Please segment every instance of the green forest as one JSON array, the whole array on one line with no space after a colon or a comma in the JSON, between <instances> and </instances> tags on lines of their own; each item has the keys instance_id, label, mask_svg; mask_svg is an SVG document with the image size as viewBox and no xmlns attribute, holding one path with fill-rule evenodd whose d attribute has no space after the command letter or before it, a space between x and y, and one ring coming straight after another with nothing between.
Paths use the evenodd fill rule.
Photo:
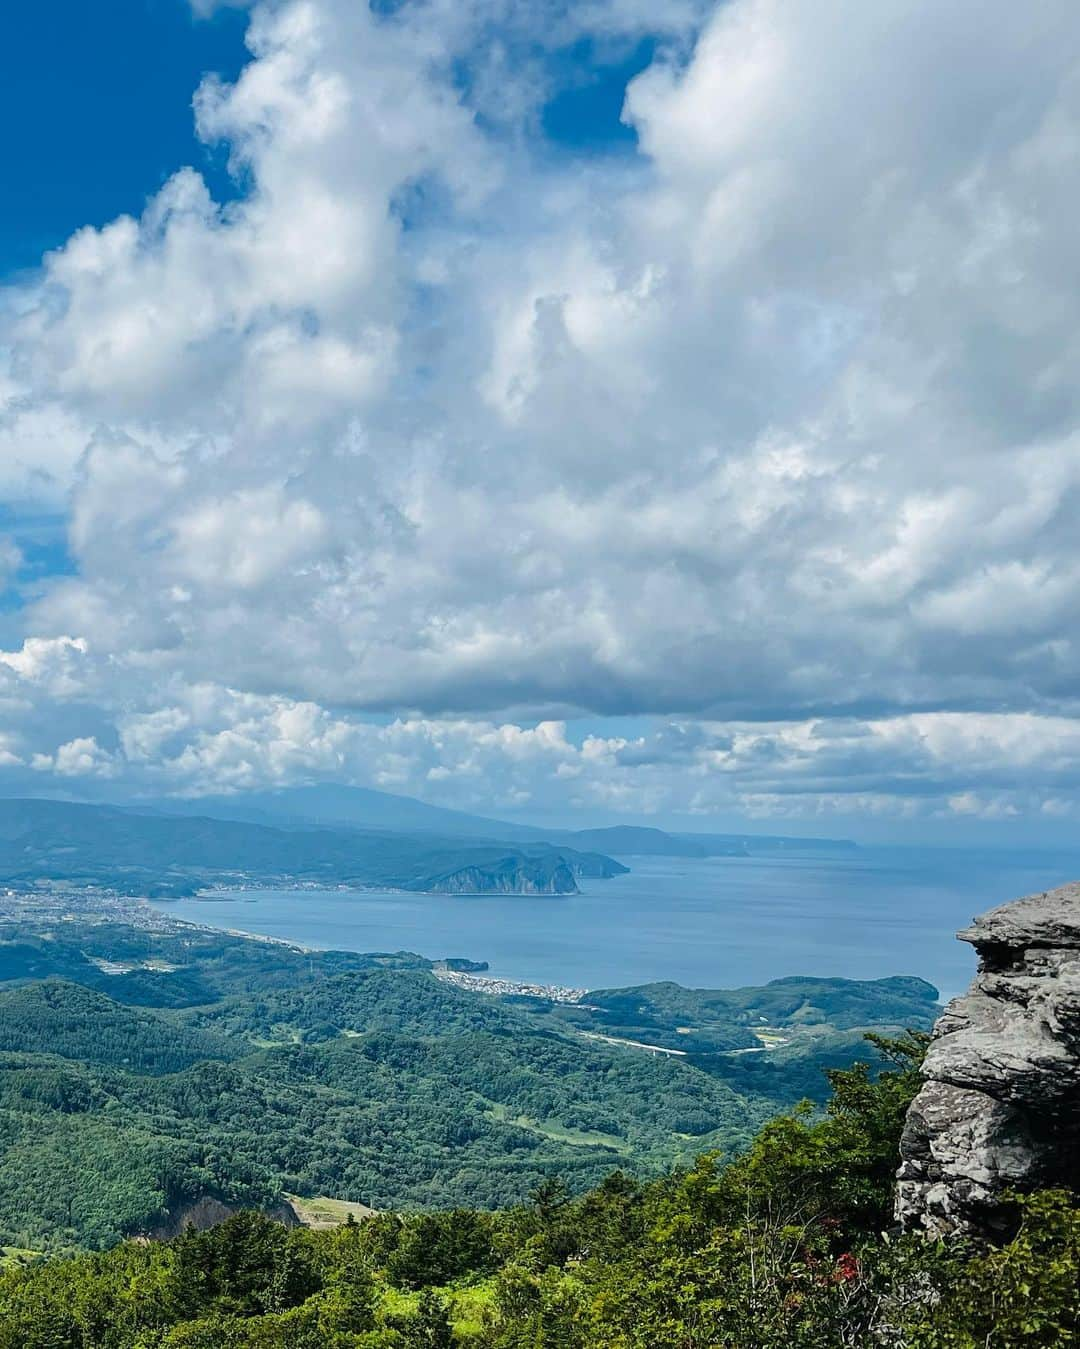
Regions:
<instances>
[{"instance_id":1,"label":"green forest","mask_svg":"<svg viewBox=\"0 0 1080 1349\"><path fill-rule=\"evenodd\" d=\"M843 1067L867 1052L862 1030L928 1026L936 1010L936 990L919 980L786 980L754 990L686 990L670 984L597 992L580 1005L495 997L462 989L434 976L430 961L405 953L309 952L163 920L154 928L74 916L62 911L7 924L0 957L0 1246L53 1255L112 1246L128 1236L171 1234L188 1207L201 1201L278 1212L288 1196L323 1197L392 1210L512 1207L554 1177L580 1195L617 1169L645 1181L707 1152L735 1155L767 1120L807 1096L821 1102L827 1089L822 1067ZM620 1038L684 1046L679 1054L657 1055L611 1042Z\"/></svg>"},{"instance_id":2,"label":"green forest","mask_svg":"<svg viewBox=\"0 0 1080 1349\"><path fill-rule=\"evenodd\" d=\"M743 1154L726 1164L710 1152L658 1179L643 1181L618 1168L578 1197L557 1179L545 1179L522 1202L496 1212L460 1207L425 1213L385 1213L323 1231L286 1227L257 1212L241 1212L215 1227L165 1242L126 1241L107 1252L14 1267L0 1278L0 1349L571 1349L810 1349L878 1345L910 1349L1004 1349L1075 1344L1080 1333L1080 1211L1064 1193L1046 1192L1016 1201L1011 1239L997 1250L890 1235L892 1178L903 1115L918 1085L917 1065L926 1037L915 1033L873 1045L891 1066L876 1076L863 1064L830 1073L832 1095L824 1116L796 1109L766 1123Z\"/></svg>"}]
</instances>

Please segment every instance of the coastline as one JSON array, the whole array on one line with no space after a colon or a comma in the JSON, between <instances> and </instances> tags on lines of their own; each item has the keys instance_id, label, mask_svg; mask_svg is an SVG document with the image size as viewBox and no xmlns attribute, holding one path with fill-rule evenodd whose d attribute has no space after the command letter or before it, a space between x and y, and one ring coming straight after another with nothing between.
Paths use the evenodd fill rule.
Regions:
<instances>
[{"instance_id":1,"label":"coastline","mask_svg":"<svg viewBox=\"0 0 1080 1349\"><path fill-rule=\"evenodd\" d=\"M431 973L437 978L462 988L495 996L531 996L554 1002L578 1003L589 990L527 981L521 981L450 968L447 963L460 957L431 957L415 952L422 959L431 961ZM206 932L222 933L229 936L276 945L305 954L338 949L334 947L306 945L288 939L236 928L228 928L182 919L171 919L176 925ZM154 913L158 912L149 900L138 900ZM387 953L375 951L356 951L362 955L378 955Z\"/></svg>"},{"instance_id":2,"label":"coastline","mask_svg":"<svg viewBox=\"0 0 1080 1349\"><path fill-rule=\"evenodd\" d=\"M695 860L640 859L634 872L611 881L586 883L571 904L552 906L548 897L486 895L455 904L458 897L411 892L312 887L207 888L193 901L150 900L158 913L223 930L274 938L300 950L414 951L431 960L460 955L489 961L491 976L518 985L576 989L620 988L669 981L691 988L757 986L798 973L807 977L869 979L915 974L945 990L961 989L970 976L968 955L951 936L975 911L972 892L993 895L991 884L978 869L916 875L869 850L859 870L817 862L740 862L737 871Z\"/></svg>"},{"instance_id":3,"label":"coastline","mask_svg":"<svg viewBox=\"0 0 1080 1349\"><path fill-rule=\"evenodd\" d=\"M431 957L419 952L411 952L432 963L430 971L436 978L461 988L494 996L517 996L532 997L552 1002L579 1003L589 990L530 980L522 980L454 968L449 964L462 958L449 956ZM177 926L280 946L304 954L330 950L351 948L304 944L285 938L232 927L226 927L163 915L155 906L158 902L173 904L179 901L154 901L143 898L135 902L166 921ZM368 955L389 954L382 951L360 951L355 954ZM487 961L473 961L469 961L486 971ZM207 891L207 899L219 893ZM222 897L219 902L238 902ZM197 896L190 896L189 901L197 903ZM335 887L342 891L352 887Z\"/></svg>"}]
</instances>

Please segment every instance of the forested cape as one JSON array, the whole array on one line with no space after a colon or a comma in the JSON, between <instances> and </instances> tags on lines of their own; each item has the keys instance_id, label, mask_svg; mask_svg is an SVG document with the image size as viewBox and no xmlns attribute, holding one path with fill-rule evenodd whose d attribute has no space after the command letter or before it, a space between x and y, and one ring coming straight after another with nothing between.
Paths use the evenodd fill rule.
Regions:
<instances>
[{"instance_id":1,"label":"forested cape","mask_svg":"<svg viewBox=\"0 0 1080 1349\"><path fill-rule=\"evenodd\" d=\"M567 894L576 892L578 877L608 878L628 869L608 856L542 841L516 842L309 825L289 829L233 819L146 813L128 808L29 798L0 800L0 883L23 887L41 883L99 887L134 896L179 897L213 886L245 884L300 884L459 893Z\"/></svg>"},{"instance_id":2,"label":"forested cape","mask_svg":"<svg viewBox=\"0 0 1080 1349\"><path fill-rule=\"evenodd\" d=\"M820 1349L881 1345L927 1349L1007 1349L1074 1345L1080 1332L1080 1211L1065 1193L1045 1192L1016 1202L1013 1237L996 1251L890 1235L892 1182L903 1115L919 1084L915 1068L927 1037L910 1035L872 1046L893 1063L877 1077L860 1065L830 1074L833 1094L824 1119L797 1110L769 1122L741 1157L724 1165L711 1153L659 1180L642 1183L618 1169L581 1197L553 1179L540 1184L526 1202L495 1213L463 1208L414 1215L387 1213L328 1231L291 1230L258 1213L241 1213L216 1227L163 1243L126 1242L106 1253L44 1263L0 1276L0 1349L451 1349Z\"/></svg>"},{"instance_id":3,"label":"forested cape","mask_svg":"<svg viewBox=\"0 0 1080 1349\"><path fill-rule=\"evenodd\" d=\"M710 1149L732 1154L769 1118L807 1096L822 1100L827 1086L820 1067L844 1066L866 1052L862 1029L930 1025L937 992L922 980L782 980L754 990L687 990L671 983L594 992L580 1006L486 996L435 978L429 961L407 953L311 952L147 917L156 927L74 917L60 901L53 916L6 923L0 954L0 1244L16 1251L55 1254L80 1248L107 1248L126 1236L169 1234L199 1202L280 1213L290 1196L351 1201L382 1210L513 1205L555 1176L577 1194L600 1183L615 1167L647 1179ZM679 1049L663 1056L612 1042L621 1038Z\"/></svg>"}]
</instances>

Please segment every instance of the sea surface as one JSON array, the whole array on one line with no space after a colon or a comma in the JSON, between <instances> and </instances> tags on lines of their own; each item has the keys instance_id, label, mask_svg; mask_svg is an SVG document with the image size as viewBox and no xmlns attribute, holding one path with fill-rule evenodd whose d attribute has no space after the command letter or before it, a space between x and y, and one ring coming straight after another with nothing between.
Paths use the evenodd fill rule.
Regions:
<instances>
[{"instance_id":1,"label":"sea surface","mask_svg":"<svg viewBox=\"0 0 1080 1349\"><path fill-rule=\"evenodd\" d=\"M629 875L585 883L582 894L566 897L450 896L332 890L250 890L157 904L163 912L198 923L280 938L305 946L363 951L413 951L431 958L459 956L488 961L494 976L581 988L624 986L665 979L700 988L754 985L792 974L865 978L907 973L927 978L948 998L966 986L975 968L971 948L955 940L955 931L989 906L1080 877L1080 855L864 848L845 856L695 859L628 857Z\"/></svg>"}]
</instances>

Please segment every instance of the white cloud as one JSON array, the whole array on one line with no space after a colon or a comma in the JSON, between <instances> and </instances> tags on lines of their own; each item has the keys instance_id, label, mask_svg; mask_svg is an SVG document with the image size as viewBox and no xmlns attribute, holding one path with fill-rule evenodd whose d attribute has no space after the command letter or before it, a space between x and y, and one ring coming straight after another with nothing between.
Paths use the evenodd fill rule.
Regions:
<instances>
[{"instance_id":1,"label":"white cloud","mask_svg":"<svg viewBox=\"0 0 1080 1349\"><path fill-rule=\"evenodd\" d=\"M20 698L81 696L90 728L62 726L63 745L118 736L120 772L190 790L337 773L471 803L556 799L631 811L820 808L994 810L994 801L1052 816L1071 781L1080 650L1078 307L1080 164L1080 14L1064 0L1029 7L831 0L811 8L778 0L531 7L433 1L381 17L347 0L292 0L252 6L249 64L233 87L207 82L195 98L200 135L226 145L250 192L222 207L193 170L180 168L141 216L79 231L0 304L0 498L67 499L77 576L55 580L26 612L26 646L0 659L20 679ZM624 45L646 30L662 35L654 64L630 85L623 115L641 139L636 159L536 156L537 106L551 86L553 53L579 38ZM658 717L657 735L568 739L560 720L575 713ZM371 711L400 717L385 728L354 717Z\"/></svg>"},{"instance_id":2,"label":"white cloud","mask_svg":"<svg viewBox=\"0 0 1080 1349\"><path fill-rule=\"evenodd\" d=\"M115 776L117 767L111 757L97 743L93 737L80 737L59 745L53 754L38 753L33 756L31 766L35 771L54 774L62 778L106 778Z\"/></svg>"},{"instance_id":3,"label":"white cloud","mask_svg":"<svg viewBox=\"0 0 1080 1349\"><path fill-rule=\"evenodd\" d=\"M39 687L52 697L68 698L84 688L85 658L88 652L88 644L83 637L60 636L55 638L27 637L19 650L0 651L0 664L14 672L26 685Z\"/></svg>"},{"instance_id":4,"label":"white cloud","mask_svg":"<svg viewBox=\"0 0 1080 1349\"><path fill-rule=\"evenodd\" d=\"M1080 723L1071 718L1024 713L918 713L870 719L828 718L767 723L652 720L632 735L591 735L554 720L530 724L473 718L410 717L375 723L278 694L260 695L208 683L188 684L169 676L156 683L141 666L110 659L103 667L86 647L71 643L55 650L19 652L0 697L0 783L27 784L23 766L89 790L99 781L125 796L194 795L315 781L343 781L421 796L442 804L481 811L577 813L589 819L617 816L693 819L702 830L713 820L790 821L825 829L858 816L903 822L957 819L1006 822L1027 818L1068 821L1080 796ZM56 678L55 660L66 653L83 664L82 679Z\"/></svg>"},{"instance_id":5,"label":"white cloud","mask_svg":"<svg viewBox=\"0 0 1080 1349\"><path fill-rule=\"evenodd\" d=\"M228 500L215 499L200 501L188 512L176 520L172 528L172 545L175 555L175 574L184 580L226 588L246 590L273 580L280 572L300 566L305 559L316 555L326 530L320 510L304 499L287 499L278 487L237 492Z\"/></svg>"}]
</instances>

